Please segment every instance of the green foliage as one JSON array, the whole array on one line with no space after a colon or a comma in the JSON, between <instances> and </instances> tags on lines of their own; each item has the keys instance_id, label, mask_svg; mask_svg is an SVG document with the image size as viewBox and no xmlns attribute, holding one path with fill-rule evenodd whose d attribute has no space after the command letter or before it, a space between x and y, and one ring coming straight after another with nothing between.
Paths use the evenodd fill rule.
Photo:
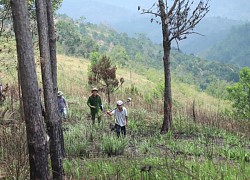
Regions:
<instances>
[{"instance_id":1,"label":"green foliage","mask_svg":"<svg viewBox=\"0 0 250 180\"><path fill-rule=\"evenodd\" d=\"M79 26L76 22L69 18L65 17L62 15L58 17L58 20L56 24L58 39L57 39L59 47L59 52L64 53L68 55L72 55L81 56L88 58L91 52L96 52L98 51L98 47L97 43L87 36L85 34L84 28L82 24L84 22L79 22L80 24Z\"/></svg>"},{"instance_id":2,"label":"green foliage","mask_svg":"<svg viewBox=\"0 0 250 180\"><path fill-rule=\"evenodd\" d=\"M74 55L86 57L96 62L97 58L96 53L110 57L112 63L119 67L129 67L134 71L146 77L152 81L159 81L155 75L158 72L163 70L162 57L163 57L162 46L159 44L155 44L142 34L138 34L134 37L130 37L124 33L119 33L104 25L96 25L83 21L86 19L82 18L77 20L73 20L65 15L58 15L57 28L59 47L59 52ZM206 90L206 88L210 86L209 92L211 92L211 84L219 84L216 82L224 81L228 82L233 81L239 81L238 76L239 68L235 67L232 65L227 65L217 62L206 61L191 55L187 55L173 48L171 49L171 66L173 77L176 79L189 84L195 84L199 89Z\"/></svg>"},{"instance_id":3,"label":"green foliage","mask_svg":"<svg viewBox=\"0 0 250 180\"><path fill-rule=\"evenodd\" d=\"M235 115L238 117L243 118L250 119L250 68L246 67L240 71L240 82L236 83L232 86L227 88L228 94L229 92L229 96L228 98L233 101L233 106L235 109Z\"/></svg>"},{"instance_id":4,"label":"green foliage","mask_svg":"<svg viewBox=\"0 0 250 180\"><path fill-rule=\"evenodd\" d=\"M86 137L89 129L82 124L78 124L78 126L73 127L71 126L67 127L67 131L64 132L64 137L65 151L67 155L67 156L71 157L71 156L75 157L82 156L87 156L87 148L89 144Z\"/></svg>"},{"instance_id":5,"label":"green foliage","mask_svg":"<svg viewBox=\"0 0 250 180\"><path fill-rule=\"evenodd\" d=\"M125 48L119 45L115 46L114 46L109 54L108 52L108 54L110 57L113 63L115 63L117 65L122 67L123 66L128 66L128 64L129 56L128 56Z\"/></svg>"},{"instance_id":6,"label":"green foliage","mask_svg":"<svg viewBox=\"0 0 250 180\"><path fill-rule=\"evenodd\" d=\"M100 59L100 55L97 51L93 51L92 53L91 51L89 58L91 62L91 67L93 67L93 65L97 64L98 60Z\"/></svg>"},{"instance_id":7,"label":"green foliage","mask_svg":"<svg viewBox=\"0 0 250 180\"><path fill-rule=\"evenodd\" d=\"M113 66L112 68L111 61L108 57L104 56L95 64L93 64L90 70L88 78L88 82L90 85L94 85L98 87L105 92L108 96L108 101L110 104L110 94L114 92L116 87L118 87L119 83L118 79L116 77L116 66ZM125 81L121 82L122 83Z\"/></svg>"},{"instance_id":8,"label":"green foliage","mask_svg":"<svg viewBox=\"0 0 250 180\"><path fill-rule=\"evenodd\" d=\"M101 147L104 153L105 153L109 156L116 155L121 155L125 152L124 151L128 144L128 139L126 138L119 138L113 135L104 135L101 142Z\"/></svg>"},{"instance_id":9,"label":"green foliage","mask_svg":"<svg viewBox=\"0 0 250 180\"><path fill-rule=\"evenodd\" d=\"M234 81L232 82L236 82L239 80L238 76L239 68L236 67L232 65L228 65L217 62L207 61L204 60L190 55L190 56L182 54L174 50L172 52L172 56L173 60L172 63L173 73L174 77L185 83L189 83L195 84L201 88L202 90L206 90L206 89L211 83L215 83L222 80L229 82Z\"/></svg>"},{"instance_id":10,"label":"green foliage","mask_svg":"<svg viewBox=\"0 0 250 180\"><path fill-rule=\"evenodd\" d=\"M63 0L52 0L52 5L54 9L54 11L58 10L61 6ZM35 0L28 0L28 6L30 11L33 10L34 10L35 2Z\"/></svg>"},{"instance_id":11,"label":"green foliage","mask_svg":"<svg viewBox=\"0 0 250 180\"><path fill-rule=\"evenodd\" d=\"M206 92L210 95L215 97L219 99L226 99L226 98L228 94L226 88L226 87L230 85L229 84L227 81L223 80L217 80L213 81L209 84L207 85L206 89L205 93Z\"/></svg>"}]
</instances>

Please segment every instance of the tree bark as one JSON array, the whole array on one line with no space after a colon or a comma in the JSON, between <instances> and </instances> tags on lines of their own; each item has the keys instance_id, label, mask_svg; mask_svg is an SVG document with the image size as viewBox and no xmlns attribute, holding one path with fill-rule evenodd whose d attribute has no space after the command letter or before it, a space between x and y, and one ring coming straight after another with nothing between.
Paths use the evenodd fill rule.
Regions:
<instances>
[{"instance_id":1,"label":"tree bark","mask_svg":"<svg viewBox=\"0 0 250 180\"><path fill-rule=\"evenodd\" d=\"M164 70L165 86L164 93L164 118L161 130L161 133L165 133L168 132L172 125L172 99L171 84L171 80L170 61L170 55L171 45L171 41L169 41L169 32L168 25L166 22L167 16L165 10L165 5L163 1L164 0L159 0L159 5L161 17L162 26L163 42L163 46L164 54L163 58Z\"/></svg>"},{"instance_id":2,"label":"tree bark","mask_svg":"<svg viewBox=\"0 0 250 180\"><path fill-rule=\"evenodd\" d=\"M53 87L54 95L57 96L58 89L57 80L57 64L56 47L56 37L54 21L53 16L53 8L51 0L46 0L47 8L48 27L49 38L50 56L51 65L52 75Z\"/></svg>"},{"instance_id":3,"label":"tree bark","mask_svg":"<svg viewBox=\"0 0 250 180\"><path fill-rule=\"evenodd\" d=\"M26 0L11 0L11 6L13 19L14 29L16 40L18 62L18 66L20 74L20 80L22 93L22 97L27 136L29 154L30 172L30 179L34 180L37 179L49 179L48 156L46 136L44 124L42 118L42 113L41 109L39 96L38 91L38 84L35 64L33 46L31 33L29 28L29 24L27 4Z\"/></svg>"},{"instance_id":4,"label":"tree bark","mask_svg":"<svg viewBox=\"0 0 250 180\"><path fill-rule=\"evenodd\" d=\"M38 26L39 39L40 59L42 74L42 78L44 91L45 109L46 112L45 117L45 121L47 122L47 126L50 138L50 153L53 175L53 179L64 179L64 174L62 160L62 148L60 138L60 120L57 103L57 95L56 97L53 90L52 73L51 69L50 52L49 45L48 28L48 24L46 4L45 0L36 0L36 10Z\"/></svg>"},{"instance_id":5,"label":"tree bark","mask_svg":"<svg viewBox=\"0 0 250 180\"><path fill-rule=\"evenodd\" d=\"M47 9L48 27L49 40L50 54L51 69L52 73L53 89L54 96L57 97L58 90L57 75L57 63L56 44L56 33L53 15L53 8L51 0L46 0ZM65 156L64 147L64 138L62 128L62 123L60 119L59 124L59 136L61 144L61 152L63 157ZM58 106L57 102L56 105L56 109L59 109Z\"/></svg>"}]
</instances>

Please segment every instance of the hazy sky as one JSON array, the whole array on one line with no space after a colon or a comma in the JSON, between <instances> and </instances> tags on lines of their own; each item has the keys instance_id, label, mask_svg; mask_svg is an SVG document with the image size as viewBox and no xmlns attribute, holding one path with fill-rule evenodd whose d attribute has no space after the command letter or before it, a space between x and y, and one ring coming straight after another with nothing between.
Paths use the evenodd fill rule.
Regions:
<instances>
[{"instance_id":1,"label":"hazy sky","mask_svg":"<svg viewBox=\"0 0 250 180\"><path fill-rule=\"evenodd\" d=\"M122 7L130 10L136 12L137 10L138 5L148 6L148 7L152 5L155 1L156 0L123 0L125 1L121 0L64 0L64 2L77 2L75 1L80 2L99 2L108 4L113 5L120 7Z\"/></svg>"},{"instance_id":2,"label":"hazy sky","mask_svg":"<svg viewBox=\"0 0 250 180\"><path fill-rule=\"evenodd\" d=\"M210 0L209 5L210 3L210 11L208 15L206 16L217 16L226 17L232 19L246 19L250 20L250 10L249 12L250 6L250 0ZM70 3L74 3L78 2L79 6L84 6L84 2L98 2L108 4L115 6L124 8L132 12L139 14L138 10L137 12L137 7L140 6L146 9L152 6L157 0L64 0L64 2L62 6L64 6L64 4L67 4L67 7ZM194 0L194 2L198 2L201 0ZM168 2L173 2L173 0L168 0Z\"/></svg>"}]
</instances>

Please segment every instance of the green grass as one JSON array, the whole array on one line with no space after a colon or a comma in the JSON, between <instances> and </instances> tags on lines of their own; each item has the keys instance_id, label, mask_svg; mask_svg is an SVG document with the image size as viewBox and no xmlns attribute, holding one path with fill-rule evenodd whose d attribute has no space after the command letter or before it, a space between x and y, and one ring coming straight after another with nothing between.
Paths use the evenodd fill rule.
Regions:
<instances>
[{"instance_id":1,"label":"green grass","mask_svg":"<svg viewBox=\"0 0 250 180\"><path fill-rule=\"evenodd\" d=\"M222 114L226 108L230 108L230 104L225 101L219 100L198 91L194 87L178 82L173 82L173 112L173 126L172 131L165 135L159 134L163 118L162 87L161 80L157 81L163 74L148 75L147 78L139 74L133 73L130 79L130 71L126 69L118 69L118 77L124 77L125 81L123 89L116 91L112 98L111 105L107 105L105 94L101 93L105 109L112 109L117 99L127 99L127 95L132 97L132 103L126 104L129 114L126 138L117 138L115 133L110 131L109 124L114 122L113 117L103 116L103 123L92 126L88 108L86 104L87 99L90 94L90 88L87 84L87 70L89 61L82 59L58 55L58 75L59 89L63 91L69 105L68 119L63 121L65 152L64 166L67 179L249 179L250 170L249 125L245 122L233 120ZM10 97L0 108L1 116L6 109L18 108L18 102L11 103ZM9 70L1 71L7 81L11 75L8 71L14 72L14 68ZM1 148L0 159L7 162L4 156L9 148ZM194 123L193 112L193 103L195 99L196 120ZM9 161L9 166L17 167L18 161ZM4 136L0 136L1 143L7 142ZM8 118L14 119L18 117L9 113ZM4 132L4 128L0 128L0 135ZM12 84L16 86L16 81Z\"/></svg>"},{"instance_id":2,"label":"green grass","mask_svg":"<svg viewBox=\"0 0 250 180\"><path fill-rule=\"evenodd\" d=\"M250 170L249 155L250 151L248 147L250 143L249 138L241 136L238 134L219 129L212 126L206 126L194 123L185 119L180 120L180 122L175 122L173 130L165 135L161 135L158 128L151 128L155 125L153 121L148 121L148 113L141 110L131 112L131 119L128 128L128 135L125 139L116 137L116 134L110 132L106 125L84 127L93 133L91 143L85 149L93 148L92 142L95 144L93 151L100 151L100 153L93 157L87 156L84 157L75 155L74 158L68 158L64 161L67 177L74 179L141 179L139 178L148 179L246 179L250 178L249 174ZM82 125L70 125L71 129L84 129L83 125L88 120L85 120ZM79 133L81 137L79 140L84 141L90 138L83 133ZM146 125L141 129L141 124Z\"/></svg>"},{"instance_id":3,"label":"green grass","mask_svg":"<svg viewBox=\"0 0 250 180\"><path fill-rule=\"evenodd\" d=\"M115 134L107 135L104 134L102 139L101 142L101 147L102 151L110 157L110 156L115 155L121 155L123 154L125 149L128 144L128 139L126 137L122 138L122 137L119 138L114 135Z\"/></svg>"}]
</instances>

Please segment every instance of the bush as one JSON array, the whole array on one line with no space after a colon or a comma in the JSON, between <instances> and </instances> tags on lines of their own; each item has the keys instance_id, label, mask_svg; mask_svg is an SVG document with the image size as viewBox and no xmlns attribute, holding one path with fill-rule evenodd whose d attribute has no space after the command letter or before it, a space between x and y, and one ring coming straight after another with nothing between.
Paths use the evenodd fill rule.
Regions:
<instances>
[{"instance_id":1,"label":"bush","mask_svg":"<svg viewBox=\"0 0 250 180\"><path fill-rule=\"evenodd\" d=\"M105 153L109 156L116 155L121 155L123 154L125 149L128 144L128 139L126 138L117 138L116 136L110 135L104 135L101 143L101 147L103 152Z\"/></svg>"},{"instance_id":2,"label":"bush","mask_svg":"<svg viewBox=\"0 0 250 180\"><path fill-rule=\"evenodd\" d=\"M82 156L87 156L87 149L89 145L89 143L86 136L87 136L86 127L81 124L80 125L73 127L69 127L64 136L65 146L65 151L68 156L75 156L73 157Z\"/></svg>"}]
</instances>

